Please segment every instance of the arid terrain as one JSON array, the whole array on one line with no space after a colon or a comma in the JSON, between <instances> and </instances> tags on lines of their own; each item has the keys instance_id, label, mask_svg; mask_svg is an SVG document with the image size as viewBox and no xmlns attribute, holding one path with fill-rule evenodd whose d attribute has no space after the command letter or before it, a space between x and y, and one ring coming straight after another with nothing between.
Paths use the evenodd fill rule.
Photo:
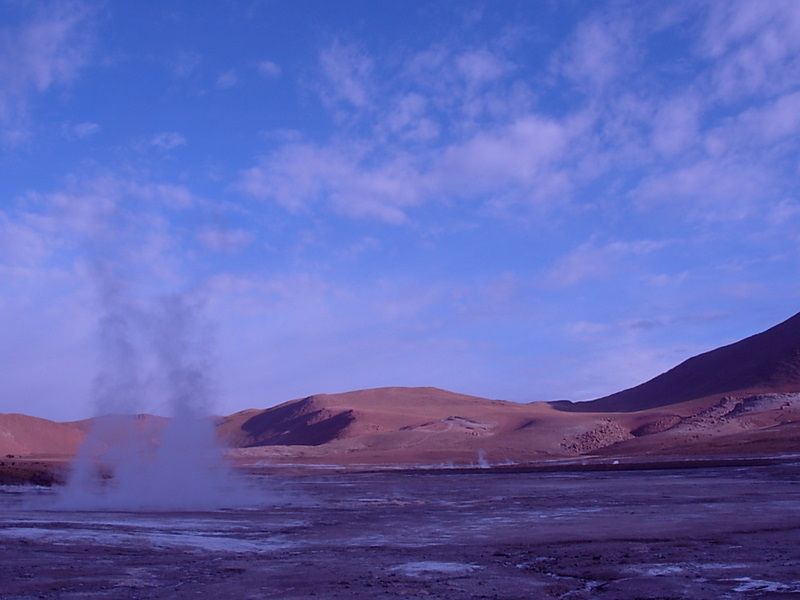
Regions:
<instances>
[{"instance_id":1,"label":"arid terrain","mask_svg":"<svg viewBox=\"0 0 800 600\"><path fill-rule=\"evenodd\" d=\"M766 466L567 473L419 471L266 477L253 477L257 498L251 507L201 512L72 512L47 509L57 488L40 489L18 486L0 490L4 518L0 522L0 577L3 599L165 599L220 598L305 600L309 598L350 599L428 598L445 600L512 599L779 599L800 598L800 463Z\"/></svg>"},{"instance_id":2,"label":"arid terrain","mask_svg":"<svg viewBox=\"0 0 800 600\"><path fill-rule=\"evenodd\" d=\"M433 388L384 388L329 395L318 394L265 409L251 409L214 419L216 431L230 458L242 466L297 465L332 465L358 467L494 466L592 460L669 460L681 458L784 456L800 453L800 314L767 331L690 359L663 374L636 387L591 402L537 402L526 404L480 398ZM0 465L0 480L31 477L40 482L43 471L62 477L58 467L71 458L97 419L60 424L27 415L0 414L0 453L6 457ZM156 444L165 418L137 414L135 427Z\"/></svg>"},{"instance_id":3,"label":"arid terrain","mask_svg":"<svg viewBox=\"0 0 800 600\"><path fill-rule=\"evenodd\" d=\"M23 415L0 415L0 442L5 457L0 463L0 577L3 599L226 598L259 599L356 598L486 598L641 599L800 598L800 359L800 315L765 332L691 359L641 386L587 403L515 403L474 397L432 388L387 388L307 397L270 408L249 410L214 419L214 431L248 490L235 486L237 502L193 509L171 505L165 475L143 480L136 471L156 459L168 427L181 422L148 415L58 423ZM116 424L129 424L147 458L124 478L100 459L100 489L123 489L158 502L159 512L117 494L101 505L63 502L72 486L50 485L67 479L67 466L88 432ZM180 456L175 464L184 477L190 466Z\"/></svg>"}]
</instances>

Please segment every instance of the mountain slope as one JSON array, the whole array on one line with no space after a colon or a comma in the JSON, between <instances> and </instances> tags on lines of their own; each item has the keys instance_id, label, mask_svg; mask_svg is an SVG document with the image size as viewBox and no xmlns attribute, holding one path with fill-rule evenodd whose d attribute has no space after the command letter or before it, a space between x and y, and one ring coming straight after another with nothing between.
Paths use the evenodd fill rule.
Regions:
<instances>
[{"instance_id":1,"label":"mountain slope","mask_svg":"<svg viewBox=\"0 0 800 600\"><path fill-rule=\"evenodd\" d=\"M695 399L713 396L763 393L800 392L800 312L787 320L765 331L729 345L693 357L670 370L640 385L592 401L577 403L558 402L552 403L556 409L573 412L630 412L671 405Z\"/></svg>"},{"instance_id":2,"label":"mountain slope","mask_svg":"<svg viewBox=\"0 0 800 600\"><path fill-rule=\"evenodd\" d=\"M52 454L67 455L75 454L84 437L84 433L79 427L71 423L60 423L35 417L19 414L0 414L0 456L10 455Z\"/></svg>"},{"instance_id":3,"label":"mountain slope","mask_svg":"<svg viewBox=\"0 0 800 600\"><path fill-rule=\"evenodd\" d=\"M800 451L800 314L764 332L697 356L646 383L594 401L574 404L569 402L521 404L466 395L430 387L391 387L311 396L264 409L251 409L215 419L216 430L230 457L244 464L384 465L505 464L600 455L626 457L639 456L784 455ZM33 457L72 455L90 428L114 425L107 416L73 423L59 423L22 415L0 415L0 453ZM135 416L136 429L155 444L166 419L144 415Z\"/></svg>"},{"instance_id":4,"label":"mountain slope","mask_svg":"<svg viewBox=\"0 0 800 600\"><path fill-rule=\"evenodd\" d=\"M299 445L316 446L339 440L392 431L410 431L418 429L454 431L460 429L471 432L513 428L526 421L524 414L534 411L516 403L484 399L429 387L414 388L390 387L335 394L322 394L288 402L272 408L243 411L218 420L217 428L223 440L231 446L248 447L271 445Z\"/></svg>"}]
</instances>

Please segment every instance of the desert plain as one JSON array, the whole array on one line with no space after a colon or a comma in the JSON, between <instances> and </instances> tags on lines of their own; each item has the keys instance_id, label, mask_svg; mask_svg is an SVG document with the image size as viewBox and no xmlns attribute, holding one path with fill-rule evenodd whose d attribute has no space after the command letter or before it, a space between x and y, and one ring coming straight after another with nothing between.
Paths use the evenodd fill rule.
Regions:
<instances>
[{"instance_id":1,"label":"desert plain","mask_svg":"<svg viewBox=\"0 0 800 600\"><path fill-rule=\"evenodd\" d=\"M789 461L778 464L674 469L561 472L504 472L492 469L277 475L250 474L256 500L252 506L209 511L173 512L56 511L46 508L54 493L53 488L4 488L0 496L4 517L0 525L2 598L11 599L221 598L262 599L352 598L499 599L571 598L647 599L800 598L800 461Z\"/></svg>"}]
</instances>

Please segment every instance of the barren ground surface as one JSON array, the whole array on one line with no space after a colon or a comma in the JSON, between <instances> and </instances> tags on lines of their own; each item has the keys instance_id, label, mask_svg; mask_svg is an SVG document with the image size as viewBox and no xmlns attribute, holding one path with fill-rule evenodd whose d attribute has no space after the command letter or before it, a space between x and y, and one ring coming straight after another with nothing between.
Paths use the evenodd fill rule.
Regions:
<instances>
[{"instance_id":1,"label":"barren ground surface","mask_svg":"<svg viewBox=\"0 0 800 600\"><path fill-rule=\"evenodd\" d=\"M565 473L378 473L253 477L264 499L260 507L191 513L61 512L32 508L32 502L48 498L52 490L6 486L0 494L0 597L5 599L54 598L63 599L182 598L300 599L315 598L537 599L800 598L800 464L675 470Z\"/></svg>"}]
</instances>

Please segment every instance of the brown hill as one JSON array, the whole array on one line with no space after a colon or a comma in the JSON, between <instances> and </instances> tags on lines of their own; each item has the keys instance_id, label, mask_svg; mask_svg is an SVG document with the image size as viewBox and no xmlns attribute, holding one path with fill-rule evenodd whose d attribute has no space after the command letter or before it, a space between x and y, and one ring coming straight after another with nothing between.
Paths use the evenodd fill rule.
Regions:
<instances>
[{"instance_id":1,"label":"brown hill","mask_svg":"<svg viewBox=\"0 0 800 600\"><path fill-rule=\"evenodd\" d=\"M390 387L333 394L322 394L288 402L275 407L262 410L248 410L218 419L218 432L228 444L237 447L249 447L271 445L296 445L317 446L335 441L390 431L462 431L474 435L519 427L526 421L526 414L536 412L528 405L480 398L429 387L410 388L404 387Z\"/></svg>"},{"instance_id":2,"label":"brown hill","mask_svg":"<svg viewBox=\"0 0 800 600\"><path fill-rule=\"evenodd\" d=\"M564 436L590 419L557 411L545 403L522 404L481 398L428 387L418 388L391 387L308 397L263 410L248 410L218 420L218 432L228 445L239 449L232 453L243 460L266 459L279 462L349 464L400 464L477 463L485 455L495 462L530 460L564 453Z\"/></svg>"},{"instance_id":3,"label":"brown hill","mask_svg":"<svg viewBox=\"0 0 800 600\"><path fill-rule=\"evenodd\" d=\"M748 394L792 392L800 392L800 312L787 320L763 332L726 346L693 357L670 370L640 385L592 401L576 403L554 401L553 406L561 410L573 412L630 412L666 406L701 398L727 395L744 396Z\"/></svg>"},{"instance_id":4,"label":"brown hill","mask_svg":"<svg viewBox=\"0 0 800 600\"><path fill-rule=\"evenodd\" d=\"M595 456L612 457L738 456L775 455L800 452L800 393L768 394L704 398L635 412L563 412L544 402L522 404L478 398L431 388L386 388L331 395L318 395L262 410L250 410L217 419L218 434L227 441L230 456L242 464L257 465L291 464L332 465L492 465ZM11 439L7 432L14 431L15 446L3 446L14 453L17 467L21 453L37 468L59 454L73 454L89 422L62 424L20 415L2 415L3 438ZM164 423L163 419L141 416L135 419L136 428L150 439Z\"/></svg>"},{"instance_id":5,"label":"brown hill","mask_svg":"<svg viewBox=\"0 0 800 600\"><path fill-rule=\"evenodd\" d=\"M57 455L73 455L77 450L85 435L79 427L71 423L60 423L35 417L19 414L0 414L0 455L34 455L38 454Z\"/></svg>"},{"instance_id":6,"label":"brown hill","mask_svg":"<svg viewBox=\"0 0 800 600\"><path fill-rule=\"evenodd\" d=\"M432 388L386 388L331 395L320 395L289 402L272 409L245 411L220 420L219 431L228 438L232 456L247 464L412 465L529 463L545 460L594 456L616 457L737 456L774 455L800 452L800 393L781 393L703 398L634 412L564 412L544 402L521 404L475 398Z\"/></svg>"},{"instance_id":7,"label":"brown hill","mask_svg":"<svg viewBox=\"0 0 800 600\"><path fill-rule=\"evenodd\" d=\"M741 341L695 357L644 384L595 401L574 404L565 402L521 404L454 393L439 389L394 387L310 396L265 409L251 409L216 419L217 434L228 448L230 456L244 464L417 465L530 463L544 460L593 456L614 457L656 456L773 455L800 452L800 314L771 329ZM31 456L73 455L90 427L112 428L116 418L107 417L71 423L59 423L22 415L0 415L0 453ZM166 419L139 414L134 420L135 430L156 445Z\"/></svg>"}]
</instances>

